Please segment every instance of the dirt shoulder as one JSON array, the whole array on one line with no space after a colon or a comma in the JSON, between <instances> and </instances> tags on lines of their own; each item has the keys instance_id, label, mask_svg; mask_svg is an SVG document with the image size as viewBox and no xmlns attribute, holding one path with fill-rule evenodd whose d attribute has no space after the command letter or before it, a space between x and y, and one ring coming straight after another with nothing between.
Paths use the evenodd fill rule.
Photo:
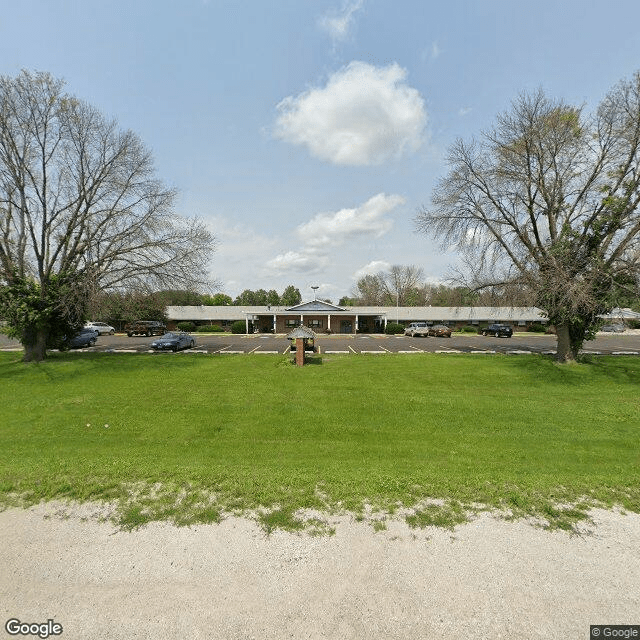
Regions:
<instances>
[{"instance_id":1,"label":"dirt shoulder","mask_svg":"<svg viewBox=\"0 0 640 640\"><path fill-rule=\"evenodd\" d=\"M387 530L374 533L371 527L345 518L335 520L336 534L325 538L277 532L268 537L250 520L230 518L218 525L178 528L157 522L135 532L117 531L111 524L96 522L89 507L66 518L50 503L25 510L11 509L1 512L0 587L4 626L10 617L26 622L46 622L49 618L63 626L62 639L248 639L475 638L546 639L588 638L590 624L640 624L640 562L640 515L597 510L582 535L544 531L523 522L505 522L486 514L452 532L440 529L411 530L403 522L389 522Z\"/></svg>"}]
</instances>

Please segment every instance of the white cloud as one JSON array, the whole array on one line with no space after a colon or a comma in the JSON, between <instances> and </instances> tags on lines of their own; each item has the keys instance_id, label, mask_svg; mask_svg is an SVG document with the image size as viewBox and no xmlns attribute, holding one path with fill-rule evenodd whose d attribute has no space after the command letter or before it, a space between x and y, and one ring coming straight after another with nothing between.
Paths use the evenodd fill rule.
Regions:
<instances>
[{"instance_id":1,"label":"white cloud","mask_svg":"<svg viewBox=\"0 0 640 640\"><path fill-rule=\"evenodd\" d=\"M360 247L365 239L373 237L380 237L392 229L393 221L385 216L406 201L402 196L381 194L374 196L360 206L350 209L343 209L333 213L318 214L309 221L298 226L295 232L300 244L296 249L281 253L264 263L266 268L272 272L278 273L293 272L311 274L318 273L326 269L338 259L338 255L332 254L333 250L348 242L355 248Z\"/></svg>"},{"instance_id":2,"label":"white cloud","mask_svg":"<svg viewBox=\"0 0 640 640\"><path fill-rule=\"evenodd\" d=\"M331 76L325 87L312 89L296 97L288 96L278 106L279 116L276 123L275 136L293 144L305 145L314 157L340 165L375 165L401 156L407 151L416 151L421 145L427 118L424 102L418 91L404 83L408 72L395 63L385 67L375 67L366 63L354 61Z\"/></svg>"},{"instance_id":3,"label":"white cloud","mask_svg":"<svg viewBox=\"0 0 640 640\"><path fill-rule=\"evenodd\" d=\"M308 222L301 225L297 228L297 235L310 247L323 247L338 246L349 240L367 236L380 237L389 231L394 222L385 215L406 201L399 195L388 196L382 193L371 198L361 206L350 209L343 209L334 213L322 213L317 215Z\"/></svg>"},{"instance_id":4,"label":"white cloud","mask_svg":"<svg viewBox=\"0 0 640 640\"><path fill-rule=\"evenodd\" d=\"M433 42L431 48L431 58L433 59L437 59L440 55L442 51L439 46L437 42Z\"/></svg>"},{"instance_id":5,"label":"white cloud","mask_svg":"<svg viewBox=\"0 0 640 640\"><path fill-rule=\"evenodd\" d=\"M306 249L299 251L289 251L283 254L280 254L266 263L267 267L278 272L289 272L308 273L310 274L319 272L327 266L327 257L322 255L317 254L310 250Z\"/></svg>"},{"instance_id":6,"label":"white cloud","mask_svg":"<svg viewBox=\"0 0 640 640\"><path fill-rule=\"evenodd\" d=\"M472 108L470 107L463 107L458 110L458 115L462 117L466 116L468 114L472 111Z\"/></svg>"},{"instance_id":7,"label":"white cloud","mask_svg":"<svg viewBox=\"0 0 640 640\"><path fill-rule=\"evenodd\" d=\"M381 260L376 260L370 262L366 265L357 270L353 275L353 279L356 281L363 277L367 275L374 275L382 271L387 271L391 268L391 263Z\"/></svg>"},{"instance_id":8,"label":"white cloud","mask_svg":"<svg viewBox=\"0 0 640 640\"><path fill-rule=\"evenodd\" d=\"M318 24L321 29L328 33L334 42L346 40L353 24L353 15L363 7L363 0L354 0L344 4L341 11L334 11L323 16L318 20Z\"/></svg>"}]
</instances>

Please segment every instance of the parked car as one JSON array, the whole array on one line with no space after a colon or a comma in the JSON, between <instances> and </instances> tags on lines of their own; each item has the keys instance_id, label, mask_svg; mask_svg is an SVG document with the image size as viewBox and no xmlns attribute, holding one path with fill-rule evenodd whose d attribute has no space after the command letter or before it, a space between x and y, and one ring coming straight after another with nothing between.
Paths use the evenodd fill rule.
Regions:
<instances>
[{"instance_id":1,"label":"parked car","mask_svg":"<svg viewBox=\"0 0 640 640\"><path fill-rule=\"evenodd\" d=\"M160 351L171 351L175 352L181 349L191 348L195 346L195 339L190 334L183 332L169 332L158 338L151 343L151 347L155 350Z\"/></svg>"},{"instance_id":2,"label":"parked car","mask_svg":"<svg viewBox=\"0 0 640 640\"><path fill-rule=\"evenodd\" d=\"M115 334L115 328L103 322L89 322L85 324L85 328L93 329L98 332L98 335L106 334L113 335Z\"/></svg>"},{"instance_id":3,"label":"parked car","mask_svg":"<svg viewBox=\"0 0 640 640\"><path fill-rule=\"evenodd\" d=\"M406 327L404 331L404 335L414 337L421 336L425 337L429 335L429 328L426 322L412 322Z\"/></svg>"},{"instance_id":4,"label":"parked car","mask_svg":"<svg viewBox=\"0 0 640 640\"><path fill-rule=\"evenodd\" d=\"M71 338L63 341L64 348L81 348L96 345L98 335L95 330L85 327L77 334Z\"/></svg>"},{"instance_id":5,"label":"parked car","mask_svg":"<svg viewBox=\"0 0 640 640\"><path fill-rule=\"evenodd\" d=\"M616 323L612 324L608 324L604 325L600 328L600 331L607 332L613 332L617 333L624 332L625 328L626 327L622 324Z\"/></svg>"},{"instance_id":6,"label":"parked car","mask_svg":"<svg viewBox=\"0 0 640 640\"><path fill-rule=\"evenodd\" d=\"M446 337L451 338L452 331L450 327L441 324L437 324L430 327L428 333L429 336L440 337Z\"/></svg>"},{"instance_id":7,"label":"parked car","mask_svg":"<svg viewBox=\"0 0 640 640\"><path fill-rule=\"evenodd\" d=\"M510 325L495 323L497 324L491 324L481 330L482 335L485 336L491 335L497 337L512 337L513 331Z\"/></svg>"},{"instance_id":8,"label":"parked car","mask_svg":"<svg viewBox=\"0 0 640 640\"><path fill-rule=\"evenodd\" d=\"M144 335L148 336L165 334L166 330L166 326L164 323L157 321L149 321L139 320L126 325L125 326L125 331L130 338L134 335Z\"/></svg>"}]
</instances>

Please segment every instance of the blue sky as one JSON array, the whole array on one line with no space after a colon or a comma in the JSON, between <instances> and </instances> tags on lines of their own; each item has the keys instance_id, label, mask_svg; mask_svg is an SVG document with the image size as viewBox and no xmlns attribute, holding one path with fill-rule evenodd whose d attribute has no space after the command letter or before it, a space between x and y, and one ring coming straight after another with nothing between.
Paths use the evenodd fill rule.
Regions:
<instances>
[{"instance_id":1,"label":"blue sky","mask_svg":"<svg viewBox=\"0 0 640 640\"><path fill-rule=\"evenodd\" d=\"M446 173L446 149L456 138L477 136L521 91L542 88L550 95L593 109L614 84L640 68L640 3L636 0L539 0L534 3L515 0L315 0L233 1L209 0L23 0L6 4L0 17L0 74L15 75L22 69L47 71L66 80L68 91L117 119L121 127L135 131L154 154L159 177L179 191L177 213L205 218L220 242L210 269L224 292L234 296L246 288L282 289L294 283L306 298L312 297L311 285L320 285L318 295L336 300L350 290L359 276L397 263L421 266L429 280L439 281L457 257L413 230L416 209L428 203L435 181Z\"/></svg>"}]
</instances>

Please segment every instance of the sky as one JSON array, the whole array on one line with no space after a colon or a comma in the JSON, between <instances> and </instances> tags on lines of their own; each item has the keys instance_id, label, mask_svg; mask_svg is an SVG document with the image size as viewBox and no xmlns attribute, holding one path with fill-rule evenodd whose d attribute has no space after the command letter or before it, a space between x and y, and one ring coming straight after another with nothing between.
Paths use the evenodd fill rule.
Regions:
<instances>
[{"instance_id":1,"label":"sky","mask_svg":"<svg viewBox=\"0 0 640 640\"><path fill-rule=\"evenodd\" d=\"M336 301L349 294L359 277L399 264L421 266L428 282L443 282L458 260L454 252L415 230L414 217L421 206L428 206L435 184L447 174L447 149L457 140L479 137L521 92L542 89L550 96L592 110L614 85L640 69L640 2L636 0L465 0L109 0L24 0L6 3L0 16L0 75L15 76L23 69L48 72L66 81L66 90L137 134L154 156L158 177L179 192L175 214L202 217L218 240L210 271L223 292L234 297L245 289L298 287L304 300L318 296Z\"/></svg>"}]
</instances>

